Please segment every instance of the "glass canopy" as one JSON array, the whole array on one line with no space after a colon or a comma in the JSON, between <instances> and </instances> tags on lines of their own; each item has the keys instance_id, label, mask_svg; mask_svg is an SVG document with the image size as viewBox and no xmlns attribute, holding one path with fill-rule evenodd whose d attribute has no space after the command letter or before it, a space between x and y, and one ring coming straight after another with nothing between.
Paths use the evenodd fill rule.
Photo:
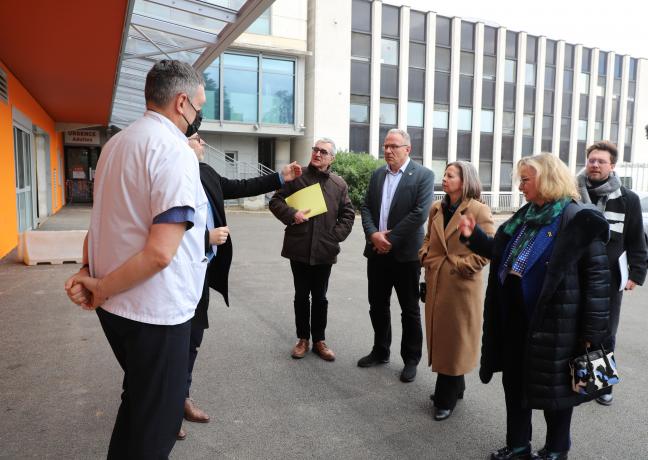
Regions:
<instances>
[{"instance_id":1,"label":"glass canopy","mask_svg":"<svg viewBox=\"0 0 648 460\"><path fill-rule=\"evenodd\" d=\"M161 59L176 59L190 63L201 72L214 60L272 4L275 0L135 0L125 26L126 37L120 58L116 87L114 93L110 124L120 127L125 127L140 117L145 110L144 89L146 75L154 63Z\"/></svg>"}]
</instances>

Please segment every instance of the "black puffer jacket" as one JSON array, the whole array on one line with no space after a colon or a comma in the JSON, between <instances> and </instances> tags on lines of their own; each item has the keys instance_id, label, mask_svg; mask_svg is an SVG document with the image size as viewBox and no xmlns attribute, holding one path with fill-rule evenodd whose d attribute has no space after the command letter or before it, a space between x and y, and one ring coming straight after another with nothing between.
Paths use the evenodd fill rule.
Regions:
<instances>
[{"instance_id":1,"label":"black puffer jacket","mask_svg":"<svg viewBox=\"0 0 648 460\"><path fill-rule=\"evenodd\" d=\"M584 352L583 341L599 344L606 334L609 318L609 272L605 246L610 228L600 212L573 202L565 208L539 297L530 320L526 346L526 357L519 370L525 374L526 406L531 408L556 410L574 406L589 399L571 391L569 360ZM476 254L492 258L485 303L480 379L487 384L494 373L502 370L503 331L498 312L502 293L497 274L510 237L504 233L503 224L492 239L477 228L467 243ZM526 212L528 205L520 209L517 213Z\"/></svg>"}]
</instances>

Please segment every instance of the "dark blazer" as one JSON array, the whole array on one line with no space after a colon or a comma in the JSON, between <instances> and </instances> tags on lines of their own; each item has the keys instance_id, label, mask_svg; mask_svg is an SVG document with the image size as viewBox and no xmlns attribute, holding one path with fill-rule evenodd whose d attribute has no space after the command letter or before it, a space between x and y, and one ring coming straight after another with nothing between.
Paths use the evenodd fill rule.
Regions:
<instances>
[{"instance_id":1,"label":"dark blazer","mask_svg":"<svg viewBox=\"0 0 648 460\"><path fill-rule=\"evenodd\" d=\"M598 211L572 201L564 210L553 247L548 257L539 257L533 266L527 268L532 279L534 270L546 270L539 292L531 309L526 342L526 357L519 367L525 382L524 404L529 408L557 410L573 406L592 398L577 394L571 390L569 360L584 353L584 340L599 345L607 333L609 317L609 285L610 277L605 246L608 236L608 223ZM498 230L494 238L489 237L477 227L466 243L476 254L492 258L485 300L480 378L485 384L490 381L494 372L503 371L502 358L504 345L502 325L502 289L498 275L503 256L510 239L503 231L504 223ZM530 205L526 205L516 213L524 213Z\"/></svg>"},{"instance_id":2,"label":"dark blazer","mask_svg":"<svg viewBox=\"0 0 648 460\"><path fill-rule=\"evenodd\" d=\"M200 176L203 187L213 209L213 215L215 227L221 227L227 225L224 204L225 200L259 195L279 189L281 185L279 173L243 180L232 180L222 177L210 166L204 163L200 163ZM231 237L229 235L225 243L217 247L217 254L208 265L203 293L196 309L194 320L208 329L207 311L209 300L209 286L222 294L226 304L229 306L228 291L228 276L233 253ZM206 245L208 242L208 232L205 232Z\"/></svg>"},{"instance_id":3,"label":"dark blazer","mask_svg":"<svg viewBox=\"0 0 648 460\"><path fill-rule=\"evenodd\" d=\"M392 246L391 252L397 261L401 262L418 261L418 251L422 245L424 234L423 226L428 216L433 199L434 175L432 171L411 159L397 187L391 205L387 225L390 231L388 238ZM380 209L384 182L387 173L386 166L381 166L372 174L361 210L362 222L366 239L364 257L371 257L376 254L373 250L370 235L379 230Z\"/></svg>"}]
</instances>

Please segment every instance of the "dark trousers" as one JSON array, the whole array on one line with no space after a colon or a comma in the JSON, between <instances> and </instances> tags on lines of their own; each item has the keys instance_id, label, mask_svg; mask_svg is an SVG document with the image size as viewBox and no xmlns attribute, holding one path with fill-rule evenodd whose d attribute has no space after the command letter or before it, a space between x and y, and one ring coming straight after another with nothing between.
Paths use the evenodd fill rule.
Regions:
<instances>
[{"instance_id":1,"label":"dark trousers","mask_svg":"<svg viewBox=\"0 0 648 460\"><path fill-rule=\"evenodd\" d=\"M381 358L388 358L390 354L390 347L392 338L390 308L390 300L393 287L395 289L401 309L402 332L401 349L401 356L405 364L418 364L421 358L422 350L422 333L419 300L419 288L420 266L419 261L399 262L390 254L384 255L372 255L368 259L367 265L369 312L375 335L372 353Z\"/></svg>"},{"instance_id":2,"label":"dark trousers","mask_svg":"<svg viewBox=\"0 0 648 460\"><path fill-rule=\"evenodd\" d=\"M608 330L609 336L606 345L606 351L614 351L616 342L616 336L620 320L620 313L622 300L624 291L617 291L618 283L615 285L611 285L610 293L609 312L610 317Z\"/></svg>"},{"instance_id":3,"label":"dark trousers","mask_svg":"<svg viewBox=\"0 0 648 460\"><path fill-rule=\"evenodd\" d=\"M512 448L523 447L531 442L532 428L532 410L523 403L525 399L525 378L522 363L524 363L528 322L523 297L520 278L510 274L506 279L502 290L506 295L504 328L505 340L505 348L503 356L503 373L502 380L505 396L507 419L507 433L506 438L507 446ZM559 452L568 451L570 447L570 429L573 407L560 410L544 410L544 416L547 427L545 446L549 452Z\"/></svg>"},{"instance_id":4,"label":"dark trousers","mask_svg":"<svg viewBox=\"0 0 648 460\"><path fill-rule=\"evenodd\" d=\"M108 459L167 459L174 445L182 421L190 331L190 320L180 325L168 326L154 325L133 321L110 313L100 308L96 311L105 334L116 358L124 371L123 390L108 452Z\"/></svg>"},{"instance_id":5,"label":"dark trousers","mask_svg":"<svg viewBox=\"0 0 648 460\"><path fill-rule=\"evenodd\" d=\"M325 332L327 321L328 300L326 296L332 264L311 265L290 260L295 289L294 306L297 338L307 340L312 336L313 342L325 340Z\"/></svg>"},{"instance_id":6,"label":"dark trousers","mask_svg":"<svg viewBox=\"0 0 648 460\"><path fill-rule=\"evenodd\" d=\"M192 373L199 348L203 339L205 329L203 325L192 319L191 324L191 328L189 344L189 348L188 371L186 383L186 392L185 397L189 398L192 381Z\"/></svg>"},{"instance_id":7,"label":"dark trousers","mask_svg":"<svg viewBox=\"0 0 648 460\"><path fill-rule=\"evenodd\" d=\"M465 389L465 380L463 375L457 376L452 376L439 373L437 375L434 393L434 406L440 409L447 409L451 410L455 408L460 394L462 395Z\"/></svg>"}]
</instances>

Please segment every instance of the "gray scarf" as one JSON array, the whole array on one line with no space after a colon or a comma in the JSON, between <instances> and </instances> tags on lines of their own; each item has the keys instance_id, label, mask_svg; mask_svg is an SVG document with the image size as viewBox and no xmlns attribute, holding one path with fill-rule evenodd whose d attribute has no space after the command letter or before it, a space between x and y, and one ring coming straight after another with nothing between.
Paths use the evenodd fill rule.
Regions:
<instances>
[{"instance_id":1,"label":"gray scarf","mask_svg":"<svg viewBox=\"0 0 648 460\"><path fill-rule=\"evenodd\" d=\"M611 193L619 189L621 185L620 181L613 170L611 171L608 180L604 183L596 187L592 188L592 184L587 177L584 169L577 176L578 190L581 196L581 202L588 204L592 204L589 193L591 191L599 198L596 204L597 208L602 212L604 212L608 197Z\"/></svg>"}]
</instances>

